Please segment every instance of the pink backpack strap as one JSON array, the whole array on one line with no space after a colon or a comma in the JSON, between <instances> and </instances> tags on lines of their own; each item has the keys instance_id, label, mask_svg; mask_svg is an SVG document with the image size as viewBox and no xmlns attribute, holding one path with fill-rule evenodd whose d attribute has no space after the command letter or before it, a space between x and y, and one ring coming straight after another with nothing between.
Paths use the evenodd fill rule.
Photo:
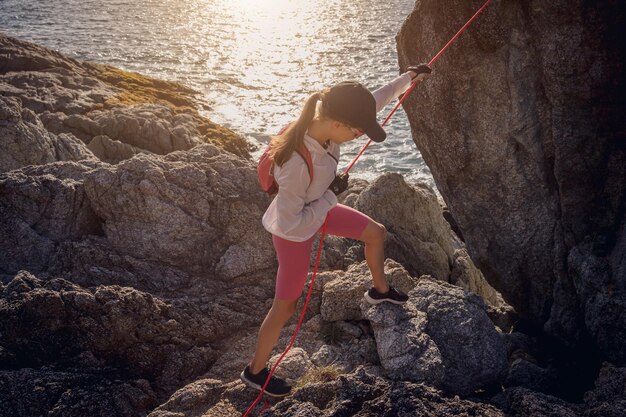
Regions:
<instances>
[{"instance_id":1,"label":"pink backpack strap","mask_svg":"<svg viewBox=\"0 0 626 417\"><path fill-rule=\"evenodd\" d=\"M301 144L297 150L297 152L304 160L306 162L310 178L310 183L314 182L313 181L314 175L312 157L309 151L304 142Z\"/></svg>"},{"instance_id":2,"label":"pink backpack strap","mask_svg":"<svg viewBox=\"0 0 626 417\"><path fill-rule=\"evenodd\" d=\"M299 155L303 158L307 165L310 178L310 183L312 183L314 178L312 157L309 151L304 142L303 142L297 150L296 150ZM284 133L287 128L294 122L290 122L283 126L283 127L278 134Z\"/></svg>"}]
</instances>

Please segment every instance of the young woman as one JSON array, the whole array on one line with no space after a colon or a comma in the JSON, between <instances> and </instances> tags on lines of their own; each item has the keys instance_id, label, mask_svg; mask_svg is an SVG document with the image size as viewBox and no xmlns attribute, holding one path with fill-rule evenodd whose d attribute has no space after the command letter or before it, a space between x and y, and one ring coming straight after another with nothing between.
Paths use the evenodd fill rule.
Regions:
<instances>
[{"instance_id":1,"label":"young woman","mask_svg":"<svg viewBox=\"0 0 626 417\"><path fill-rule=\"evenodd\" d=\"M415 78L424 79L431 70L426 64L416 66L408 67L408 71L372 93L359 83L352 81L342 82L309 97L298 120L290 125L284 132L272 139L271 156L274 162L274 177L279 187L277 194L265 213L262 221L265 228L271 233L279 264L273 304L260 328L254 358L241 374L242 381L252 388L261 390L269 374L266 363L283 327L293 314L298 300L302 293L309 269L311 248L316 234L328 216L326 233L360 240L365 243L365 257L372 276L373 286L363 295L370 304L377 304L385 301L400 304L408 301L406 295L387 284L384 273L384 251L385 227L359 211L338 203L336 196L347 189L349 178L336 175L341 144L365 134L377 142L384 141L386 134L376 119L376 113L408 89ZM271 396L283 397L292 389L285 380L273 375L264 392ZM310 153L313 166L313 180L311 180L307 163L296 151L303 141Z\"/></svg>"}]
</instances>

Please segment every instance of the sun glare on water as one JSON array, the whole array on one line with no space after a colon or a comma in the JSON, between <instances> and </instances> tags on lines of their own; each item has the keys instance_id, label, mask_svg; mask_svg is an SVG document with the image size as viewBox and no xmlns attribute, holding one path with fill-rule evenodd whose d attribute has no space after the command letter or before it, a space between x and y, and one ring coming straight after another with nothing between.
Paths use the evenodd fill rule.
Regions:
<instances>
[{"instance_id":1,"label":"sun glare on water","mask_svg":"<svg viewBox=\"0 0 626 417\"><path fill-rule=\"evenodd\" d=\"M241 65L244 70L240 79L244 85L263 85L272 90L278 83L282 91L286 93L302 90L303 70L307 64L315 55L314 50L319 49L320 45L314 41L322 23L318 20L310 20L311 9L316 7L314 2L299 0L295 1L277 0L254 1L250 0L237 0L229 3L229 11L244 30L234 30L234 42L230 58Z\"/></svg>"}]
</instances>

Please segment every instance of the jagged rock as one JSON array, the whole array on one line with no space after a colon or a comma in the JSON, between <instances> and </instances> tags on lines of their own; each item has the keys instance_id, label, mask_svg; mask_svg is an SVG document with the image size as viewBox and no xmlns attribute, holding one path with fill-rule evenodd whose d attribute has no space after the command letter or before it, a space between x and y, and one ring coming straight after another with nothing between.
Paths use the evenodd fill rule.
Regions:
<instances>
[{"instance_id":1,"label":"jagged rock","mask_svg":"<svg viewBox=\"0 0 626 417\"><path fill-rule=\"evenodd\" d=\"M103 375L92 373L81 373L59 372L46 369L37 369L24 368L19 370L4 370L0 371L0 409L0 417L31 417L36 416L65 417L109 417L113 416L126 417L143 417L158 404L156 396L147 380L122 381Z\"/></svg>"},{"instance_id":2,"label":"jagged rock","mask_svg":"<svg viewBox=\"0 0 626 417\"><path fill-rule=\"evenodd\" d=\"M466 249L456 249L453 254L453 265L451 270L450 283L461 287L466 290L480 295L487 304L497 306L503 303L500 294L487 283L479 269L474 265L469 256Z\"/></svg>"},{"instance_id":3,"label":"jagged rock","mask_svg":"<svg viewBox=\"0 0 626 417\"><path fill-rule=\"evenodd\" d=\"M202 143L198 127L199 123L191 114L185 113L176 114L173 108L157 104L142 104L133 106L118 106L105 110L95 110L86 115L71 115L64 122L67 126L81 130L93 136L105 135L112 139L153 153L164 154L179 150L186 150Z\"/></svg>"},{"instance_id":4,"label":"jagged rock","mask_svg":"<svg viewBox=\"0 0 626 417\"><path fill-rule=\"evenodd\" d=\"M85 235L101 233L100 220L93 211L84 191L82 179L83 174L99 164L90 160L79 163L71 162L60 162L39 166L24 167L18 170L0 174L0 229L4 238L0 242L0 271L7 274L12 274L23 268L36 272L45 270L58 243L66 240L77 239Z\"/></svg>"},{"instance_id":5,"label":"jagged rock","mask_svg":"<svg viewBox=\"0 0 626 417\"><path fill-rule=\"evenodd\" d=\"M47 48L42 47L32 43L23 41L0 34L0 56L11 58L0 61L0 74L5 74L10 72L47 70L53 68L63 68L76 73L83 73L89 68L89 64L82 63Z\"/></svg>"},{"instance_id":6,"label":"jagged rock","mask_svg":"<svg viewBox=\"0 0 626 417\"><path fill-rule=\"evenodd\" d=\"M110 163L115 164L123 160L128 159L140 152L147 152L128 144L112 139L105 135L97 135L91 140L87 146L92 152L96 156L101 160Z\"/></svg>"},{"instance_id":7,"label":"jagged rock","mask_svg":"<svg viewBox=\"0 0 626 417\"><path fill-rule=\"evenodd\" d=\"M512 309L507 305L497 291L488 284L479 269L475 266L464 248L456 249L461 245L443 216L441 207L434 192L427 185L418 183L414 186L409 186L399 174L383 174L359 193L354 206L385 226L389 232L385 247L385 254L401 263L413 275L431 275L438 279L453 283L478 294L493 308L494 317L505 328L509 328L511 324ZM399 202L391 206L389 201Z\"/></svg>"},{"instance_id":8,"label":"jagged rock","mask_svg":"<svg viewBox=\"0 0 626 417\"><path fill-rule=\"evenodd\" d=\"M193 288L199 286L207 291L215 293L224 289L218 283L199 276L193 276L173 266L153 261L138 259L111 248L106 238L101 236L88 236L80 240L67 240L58 244L48 263L47 273L54 275L61 275L72 282L83 286L112 285L129 286L153 294L194 294Z\"/></svg>"},{"instance_id":9,"label":"jagged rock","mask_svg":"<svg viewBox=\"0 0 626 417\"><path fill-rule=\"evenodd\" d=\"M319 265L319 270L345 270L352 264L364 260L363 246L362 242L350 239L332 235L325 235ZM312 253L310 265L310 271L314 270L320 241L318 234L313 242L312 249Z\"/></svg>"},{"instance_id":10,"label":"jagged rock","mask_svg":"<svg viewBox=\"0 0 626 417\"><path fill-rule=\"evenodd\" d=\"M450 267L454 250L450 236L451 230L442 215L442 211L433 191L424 185L414 188L408 185L399 174L386 173L380 176L368 187L361 192L355 205L358 210L368 215L378 222L384 224L389 232L385 247L386 256L397 260L413 275L417 276L426 274L442 280L447 281L450 274Z\"/></svg>"},{"instance_id":11,"label":"jagged rock","mask_svg":"<svg viewBox=\"0 0 626 417\"><path fill-rule=\"evenodd\" d=\"M154 382L158 390L169 389L203 372L216 358L216 353L209 343L218 339L223 333L210 315L188 308L184 311L145 293L129 288L114 286L100 286L93 289L85 289L58 277L44 282L23 270L2 289L0 304L0 332L3 336L2 343L3 347L13 352L20 366L39 366L43 364L52 364L63 367L80 366L86 352L91 352L94 358L120 371L123 376L134 378L144 378Z\"/></svg>"},{"instance_id":12,"label":"jagged rock","mask_svg":"<svg viewBox=\"0 0 626 417\"><path fill-rule=\"evenodd\" d=\"M514 360L509 369L509 373L506 379L503 383L503 386L507 387L522 386L531 390L548 394L554 394L557 381L555 370L552 368L543 368L522 358Z\"/></svg>"},{"instance_id":13,"label":"jagged rock","mask_svg":"<svg viewBox=\"0 0 626 417\"><path fill-rule=\"evenodd\" d=\"M480 297L447 283L436 281L424 275L409 293L409 302L400 306L383 304L372 306L363 301L362 305L363 313L371 322L375 333L380 361L390 378L428 383L462 395L467 395L478 389L500 381L503 377L506 367L506 348L500 336L486 314L486 306Z\"/></svg>"},{"instance_id":14,"label":"jagged rock","mask_svg":"<svg viewBox=\"0 0 626 417\"><path fill-rule=\"evenodd\" d=\"M19 97L24 107L38 114L46 112L61 112L68 115L85 113L104 101L114 96L119 90L103 83L96 78L95 74L88 76L57 67L41 71L27 70L0 75L0 95Z\"/></svg>"},{"instance_id":15,"label":"jagged rock","mask_svg":"<svg viewBox=\"0 0 626 417\"><path fill-rule=\"evenodd\" d=\"M311 360L317 367L333 366L345 373L351 372L359 366L366 364L371 364L375 365L380 362L378 356L376 343L373 337L366 337L346 338L347 340L336 345L325 344L311 356Z\"/></svg>"},{"instance_id":16,"label":"jagged rock","mask_svg":"<svg viewBox=\"0 0 626 417\"><path fill-rule=\"evenodd\" d=\"M150 412L149 417L179 417L183 416L188 417L203 415L202 411L206 410L208 404L213 404L217 403L225 389L224 385L220 380L210 379L201 379L187 385L178 390L165 402Z\"/></svg>"},{"instance_id":17,"label":"jagged rock","mask_svg":"<svg viewBox=\"0 0 626 417\"><path fill-rule=\"evenodd\" d=\"M573 248L569 253L568 260L573 287L578 300L583 300L584 322L586 328L608 359L619 364L626 364L626 272L623 276L621 281L613 282L612 272L617 265L617 261L611 265L611 260L597 255L589 243L584 243ZM560 322L574 327L577 318L574 314L578 309L572 308L567 309L564 305L560 305L552 309L553 317L558 317ZM577 340L585 340L580 329L572 329L568 333L576 335ZM564 288L559 298L566 298L567 291ZM622 237L622 245L626 245L626 231ZM626 265L626 257L622 257L621 262ZM555 324L554 320L548 324Z\"/></svg>"},{"instance_id":18,"label":"jagged rock","mask_svg":"<svg viewBox=\"0 0 626 417\"><path fill-rule=\"evenodd\" d=\"M626 415L626 368L615 367L612 363L604 362L595 383L595 387L584 394L584 400L576 403L570 403L553 396L533 391L525 387L519 387L509 388L493 397L491 402L498 405L505 411L507 416L518 417L534 416L559 417L621 417Z\"/></svg>"},{"instance_id":19,"label":"jagged rock","mask_svg":"<svg viewBox=\"0 0 626 417\"><path fill-rule=\"evenodd\" d=\"M293 346L282 359L276 370L280 372L280 376L291 382L295 381L304 375L308 371L313 368L313 363L312 363L308 353L303 349L299 347ZM271 357L268 362L269 369L272 369L278 360L282 356L282 352Z\"/></svg>"},{"instance_id":20,"label":"jagged rock","mask_svg":"<svg viewBox=\"0 0 626 417\"><path fill-rule=\"evenodd\" d=\"M537 364L537 357L539 353L537 347L537 342L535 338L523 333L517 331L513 331L510 333L506 333L502 334L502 337L507 349L507 356L511 363L517 359L520 358L532 363Z\"/></svg>"},{"instance_id":21,"label":"jagged rock","mask_svg":"<svg viewBox=\"0 0 626 417\"><path fill-rule=\"evenodd\" d=\"M458 223L471 256L490 283L518 313L571 346L588 344L581 329L590 324L593 337L604 353L623 363L624 359L609 340L625 343L624 251L618 243L624 234L624 203L626 196L626 143L624 139L624 99L626 84L623 72L626 53L619 36L605 36L609 33L622 34L626 18L625 10L615 2L541 1L491 5L438 61L433 75L404 102L415 142L433 174L437 187ZM447 1L420 1L405 22L397 38L400 67L428 60L450 37L450 31L465 22L477 6L474 2L450 7ZM571 271L586 261L576 258L593 256L610 259L616 267L605 277L613 288L622 288L612 294L613 300L588 301L577 289ZM589 240L595 250L572 255L575 246ZM600 330L591 323L603 320L614 323Z\"/></svg>"},{"instance_id":22,"label":"jagged rock","mask_svg":"<svg viewBox=\"0 0 626 417\"><path fill-rule=\"evenodd\" d=\"M458 397L448 398L441 392L425 385L402 381L390 381L383 378L374 366L365 367L361 366L352 373L341 375L335 380L310 384L298 389L290 396L280 400L270 399L270 407L260 415L265 417L274 416L300 416L304 417L321 416L339 416L390 417L414 415L429 417L437 417L465 415L478 415L486 417L504 417L503 413L492 405L464 400ZM167 403L154 410L148 417L197 417L204 416L229 417L243 415L253 403L259 391L248 389L240 382L225 383L220 385L217 380L201 380L182 388L170 398ZM262 400L252 413L257 413L264 406Z\"/></svg>"},{"instance_id":23,"label":"jagged rock","mask_svg":"<svg viewBox=\"0 0 626 417\"><path fill-rule=\"evenodd\" d=\"M459 286L465 290L480 295L488 306L488 314L491 320L503 331L509 331L516 319L517 315L512 307L507 304L503 299L501 294L488 284L485 278L471 260L465 248L455 250L453 257L453 264L450 277L450 283Z\"/></svg>"},{"instance_id":24,"label":"jagged rock","mask_svg":"<svg viewBox=\"0 0 626 417\"><path fill-rule=\"evenodd\" d=\"M610 363L604 362L601 368L597 379L595 383L595 387L584 394L584 400L586 408L583 417L620 417L626 415L626 368L622 367L616 367Z\"/></svg>"},{"instance_id":25,"label":"jagged rock","mask_svg":"<svg viewBox=\"0 0 626 417\"><path fill-rule=\"evenodd\" d=\"M411 293L417 309L427 314L427 332L437 345L442 355L446 369L444 385L447 389L463 393L499 381L503 375L506 365L506 350L502 338L486 315L486 306L479 296L446 283L422 279Z\"/></svg>"},{"instance_id":26,"label":"jagged rock","mask_svg":"<svg viewBox=\"0 0 626 417\"><path fill-rule=\"evenodd\" d=\"M366 262L362 261L358 264L350 266L346 272L338 272L333 279L323 284L323 292L320 310L323 319L327 321L350 320L359 320L364 318L361 306L365 293L373 284L370 272ZM385 262L385 274L388 283L407 293L415 286L415 281L400 264L388 258Z\"/></svg>"},{"instance_id":27,"label":"jagged rock","mask_svg":"<svg viewBox=\"0 0 626 417\"><path fill-rule=\"evenodd\" d=\"M569 403L556 397L540 393L535 392L529 389L521 387L515 387L506 390L502 393L496 396L494 402L498 403L506 413L506 417L525 417L529 416L554 417L579 417L577 405Z\"/></svg>"},{"instance_id":28,"label":"jagged rock","mask_svg":"<svg viewBox=\"0 0 626 417\"><path fill-rule=\"evenodd\" d=\"M225 292L224 298L218 301L222 308L213 312L215 325L221 325L220 339L221 354L203 377L224 380L238 379L241 372L253 358L256 346L259 328L267 312L272 304L272 299L268 293L263 294L249 282L246 289L242 289L241 285L236 284L232 290ZM301 349L308 354L319 349L323 344L319 337L319 319L304 321L297 335L297 339L292 349ZM289 344L294 333L299 314L295 314L281 331L280 337L270 355L270 362L274 363ZM277 370L277 374L282 376L282 360ZM250 281L258 285L258 277ZM264 303L255 303L254 300L264 300Z\"/></svg>"},{"instance_id":29,"label":"jagged rock","mask_svg":"<svg viewBox=\"0 0 626 417\"><path fill-rule=\"evenodd\" d=\"M402 381L389 381L370 372L367 368L361 367L349 375L340 375L336 381L316 385L310 389L303 389L298 391L260 415L265 416L323 416L327 415L340 416L389 417L415 415L430 417L469 415L478 415L488 417L504 417L503 413L493 406L454 398L445 398L440 391L425 385ZM328 386L328 394L320 398L318 391Z\"/></svg>"},{"instance_id":30,"label":"jagged rock","mask_svg":"<svg viewBox=\"0 0 626 417\"><path fill-rule=\"evenodd\" d=\"M178 83L155 79L135 73L127 72L106 65L82 63L45 48L0 34L0 56L9 57L0 64L0 96L9 99L18 98L24 108L40 116L53 143L56 135L66 134L60 138L66 148L70 145L80 150L81 141L89 144L95 136L106 134L111 138L147 151L162 154L176 150L187 149L201 143L210 143L249 160L251 146L242 136L201 116L196 109L197 92ZM35 161L39 155L35 154L30 158ZM118 154L115 158L120 158L126 153ZM4 166L0 158L0 170ZM3 117L0 109L0 123Z\"/></svg>"},{"instance_id":31,"label":"jagged rock","mask_svg":"<svg viewBox=\"0 0 626 417\"><path fill-rule=\"evenodd\" d=\"M270 236L263 228L259 220L269 202L268 197L257 187L256 172L250 163L210 145L200 145L187 152L176 152L162 157L140 154L115 166L104 167L91 171L84 185L95 212L104 220L104 230L109 243L117 250L139 259L161 262L192 272L215 272L225 279L264 269L276 262Z\"/></svg>"},{"instance_id":32,"label":"jagged rock","mask_svg":"<svg viewBox=\"0 0 626 417\"><path fill-rule=\"evenodd\" d=\"M0 96L0 172L10 171L28 165L38 165L57 161L91 159L95 158L82 142L70 134L64 134L56 135L48 132L39 119L31 110L22 107L20 99Z\"/></svg>"}]
</instances>

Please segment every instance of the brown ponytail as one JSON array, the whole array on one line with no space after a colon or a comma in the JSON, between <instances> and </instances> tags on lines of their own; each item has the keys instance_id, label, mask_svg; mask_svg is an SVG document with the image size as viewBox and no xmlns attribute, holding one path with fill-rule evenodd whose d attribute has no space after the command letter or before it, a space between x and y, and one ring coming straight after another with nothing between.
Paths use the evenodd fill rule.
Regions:
<instances>
[{"instance_id":1,"label":"brown ponytail","mask_svg":"<svg viewBox=\"0 0 626 417\"><path fill-rule=\"evenodd\" d=\"M271 142L270 156L278 166L282 166L291 156L293 152L297 150L304 140L304 135L315 115L316 105L317 101L322 98L322 93L317 92L310 96L307 100L297 121L293 123L280 135L272 137Z\"/></svg>"}]
</instances>

